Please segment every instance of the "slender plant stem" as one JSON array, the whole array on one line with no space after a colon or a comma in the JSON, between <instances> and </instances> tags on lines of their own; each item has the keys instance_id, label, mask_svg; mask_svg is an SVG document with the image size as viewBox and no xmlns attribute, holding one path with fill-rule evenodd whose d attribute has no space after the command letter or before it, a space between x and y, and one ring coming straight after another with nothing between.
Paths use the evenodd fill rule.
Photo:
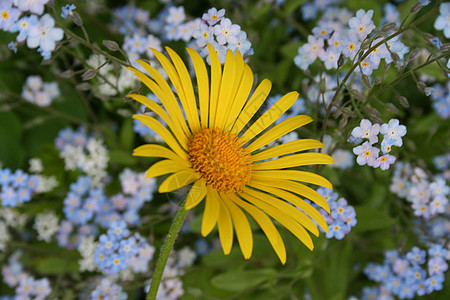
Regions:
<instances>
[{"instance_id":1,"label":"slender plant stem","mask_svg":"<svg viewBox=\"0 0 450 300\"><path fill-rule=\"evenodd\" d=\"M90 43L77 35L71 31L67 29L64 29L65 33L71 37L77 40L82 44L96 52L126 67L129 67L130 65L102 50L96 46Z\"/></svg>"},{"instance_id":2,"label":"slender plant stem","mask_svg":"<svg viewBox=\"0 0 450 300\"><path fill-rule=\"evenodd\" d=\"M447 57L450 55L450 51L446 51L448 52L445 52L439 56L435 57L434 59L428 60L422 64L413 69L406 72L397 78L392 82L386 86L379 90L374 94L373 93L372 97L375 97L382 93L406 77L413 74L418 70L442 58Z\"/></svg>"},{"instance_id":3,"label":"slender plant stem","mask_svg":"<svg viewBox=\"0 0 450 300\"><path fill-rule=\"evenodd\" d=\"M158 259L156 265L153 275L149 292L145 300L155 300L157 295L158 290L166 264L174 244L180 230L187 214L187 211L184 206L185 200L180 204L181 205L175 218L169 230L169 232L166 238Z\"/></svg>"}]
</instances>

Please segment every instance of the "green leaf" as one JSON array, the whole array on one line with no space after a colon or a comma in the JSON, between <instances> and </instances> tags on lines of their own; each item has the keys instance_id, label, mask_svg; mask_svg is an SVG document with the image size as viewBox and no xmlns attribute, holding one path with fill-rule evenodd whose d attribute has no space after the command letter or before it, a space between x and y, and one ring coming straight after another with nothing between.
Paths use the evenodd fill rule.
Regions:
<instances>
[{"instance_id":1,"label":"green leaf","mask_svg":"<svg viewBox=\"0 0 450 300\"><path fill-rule=\"evenodd\" d=\"M120 131L120 140L123 145L127 148L129 149L133 148L135 135L133 129L133 123L132 119L128 118L129 119L125 119Z\"/></svg>"},{"instance_id":2,"label":"green leaf","mask_svg":"<svg viewBox=\"0 0 450 300\"><path fill-rule=\"evenodd\" d=\"M362 206L358 206L360 207L355 207L357 223L355 227L351 231L361 232L382 229L390 226L394 223L394 219L393 219L388 215L381 211L368 207Z\"/></svg>"},{"instance_id":3,"label":"green leaf","mask_svg":"<svg viewBox=\"0 0 450 300\"><path fill-rule=\"evenodd\" d=\"M128 165L133 165L136 163L136 159L131 155L131 152L127 152L123 150L119 149L112 149L109 154L110 162L111 164Z\"/></svg>"},{"instance_id":4,"label":"green leaf","mask_svg":"<svg viewBox=\"0 0 450 300\"><path fill-rule=\"evenodd\" d=\"M24 157L24 152L20 144L20 142L22 135L22 128L20 119L12 112L0 112L0 161L3 165L3 167L8 167L14 169L19 168Z\"/></svg>"},{"instance_id":5,"label":"green leaf","mask_svg":"<svg viewBox=\"0 0 450 300\"><path fill-rule=\"evenodd\" d=\"M246 290L257 286L268 280L277 274L277 271L273 269L260 269L256 270L234 270L226 272L217 276L212 279L211 283L215 286L222 289L232 291L238 292Z\"/></svg>"},{"instance_id":6,"label":"green leaf","mask_svg":"<svg viewBox=\"0 0 450 300\"><path fill-rule=\"evenodd\" d=\"M288 14L290 14L301 7L306 1L307 0L289 0L291 1L286 1L286 3L284 5L284 11Z\"/></svg>"},{"instance_id":7,"label":"green leaf","mask_svg":"<svg viewBox=\"0 0 450 300\"><path fill-rule=\"evenodd\" d=\"M40 273L44 275L54 275L62 273L67 273L78 272L79 266L77 262L70 260L69 261L65 259L57 257L52 257L50 258L46 258L39 260L36 266L36 270Z\"/></svg>"}]
</instances>

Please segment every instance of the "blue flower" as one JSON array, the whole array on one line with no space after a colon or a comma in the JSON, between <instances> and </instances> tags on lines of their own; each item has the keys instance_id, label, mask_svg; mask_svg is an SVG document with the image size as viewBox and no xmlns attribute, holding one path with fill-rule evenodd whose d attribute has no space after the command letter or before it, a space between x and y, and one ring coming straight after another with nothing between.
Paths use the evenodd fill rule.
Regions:
<instances>
[{"instance_id":1,"label":"blue flower","mask_svg":"<svg viewBox=\"0 0 450 300\"><path fill-rule=\"evenodd\" d=\"M38 19L36 15L30 15L32 16L27 16L23 17L14 23L13 25L10 29L11 32L19 32L18 36L16 38L17 42L21 42L25 41L29 34L31 28L37 24L38 24Z\"/></svg>"},{"instance_id":2,"label":"blue flower","mask_svg":"<svg viewBox=\"0 0 450 300\"><path fill-rule=\"evenodd\" d=\"M74 9L76 9L76 6L73 4L68 5L70 4L67 5L62 7L62 12L60 16L65 19L69 16Z\"/></svg>"},{"instance_id":3,"label":"blue flower","mask_svg":"<svg viewBox=\"0 0 450 300\"><path fill-rule=\"evenodd\" d=\"M443 286L444 277L442 276L435 275L430 277L426 280L426 288L428 293L430 293L433 291L438 290L442 290Z\"/></svg>"},{"instance_id":4,"label":"blue flower","mask_svg":"<svg viewBox=\"0 0 450 300\"><path fill-rule=\"evenodd\" d=\"M450 2L445 2L440 4L440 14L435 21L434 26L437 30L444 30L444 34L446 38L450 38Z\"/></svg>"},{"instance_id":5,"label":"blue flower","mask_svg":"<svg viewBox=\"0 0 450 300\"><path fill-rule=\"evenodd\" d=\"M30 48L35 48L39 47L38 51L40 51L43 56L48 56L49 53L54 50L56 46L56 42L62 40L64 34L62 29L54 27L55 23L54 19L48 14L44 14L37 24L30 29L27 40L27 46Z\"/></svg>"},{"instance_id":6,"label":"blue flower","mask_svg":"<svg viewBox=\"0 0 450 300\"><path fill-rule=\"evenodd\" d=\"M12 7L12 2L10 1L2 1L0 4L0 30L9 31L12 26L17 20L19 18L21 11L14 7Z\"/></svg>"},{"instance_id":7,"label":"blue flower","mask_svg":"<svg viewBox=\"0 0 450 300\"><path fill-rule=\"evenodd\" d=\"M402 146L402 137L407 133L407 129L404 125L400 125L398 119L391 119L388 124L385 124L381 125L380 130L379 132L385 136L385 137L394 141L394 145L400 147Z\"/></svg>"},{"instance_id":8,"label":"blue flower","mask_svg":"<svg viewBox=\"0 0 450 300\"><path fill-rule=\"evenodd\" d=\"M447 256L448 250L440 245L441 244L437 244L433 246L428 250L428 254L433 257L440 257L444 258Z\"/></svg>"},{"instance_id":9,"label":"blue flower","mask_svg":"<svg viewBox=\"0 0 450 300\"><path fill-rule=\"evenodd\" d=\"M112 222L107 232L110 237L117 240L120 240L125 237L129 234L129 230L126 227L126 223L123 221L120 221L116 222Z\"/></svg>"}]
</instances>

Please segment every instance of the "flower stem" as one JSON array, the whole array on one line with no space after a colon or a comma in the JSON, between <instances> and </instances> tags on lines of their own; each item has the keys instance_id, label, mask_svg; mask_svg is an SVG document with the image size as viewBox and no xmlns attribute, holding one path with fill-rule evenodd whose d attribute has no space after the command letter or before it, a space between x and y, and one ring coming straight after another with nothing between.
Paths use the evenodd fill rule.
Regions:
<instances>
[{"instance_id":1,"label":"flower stem","mask_svg":"<svg viewBox=\"0 0 450 300\"><path fill-rule=\"evenodd\" d=\"M145 300L155 300L157 295L158 290L166 264L174 244L180 230L187 214L187 211L184 206L185 200L180 204L181 205L173 222L169 230L169 232L166 238L158 259L156 265L151 284L149 292Z\"/></svg>"}]
</instances>

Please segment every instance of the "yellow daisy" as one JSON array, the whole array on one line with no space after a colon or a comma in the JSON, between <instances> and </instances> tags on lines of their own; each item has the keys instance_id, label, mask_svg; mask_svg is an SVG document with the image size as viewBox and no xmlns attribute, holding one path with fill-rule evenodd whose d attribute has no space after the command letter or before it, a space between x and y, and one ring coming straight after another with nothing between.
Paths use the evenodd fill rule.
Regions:
<instances>
[{"instance_id":1,"label":"yellow daisy","mask_svg":"<svg viewBox=\"0 0 450 300\"><path fill-rule=\"evenodd\" d=\"M311 139L301 139L273 147L263 147L290 132L312 121L309 116L297 115L273 126L274 122L294 104L298 97L298 92L289 92L252 123L252 118L267 98L271 88L271 82L265 78L252 93L253 73L239 52L228 51L223 69L214 49L208 44L211 61L210 77L202 57L192 49L187 49L194 66L198 91L196 95L188 70L180 57L171 48L166 48L171 61L159 51L151 49L166 72L176 92L155 68L143 61L138 61L151 77L134 68L130 68L136 75L161 101L162 106L142 95L134 94L128 96L145 105L166 123L167 127L152 117L145 115L132 116L159 134L168 147L155 144L146 144L135 149L133 155L138 156L164 158L151 166L146 173L147 178L170 174L159 187L159 192L171 192L192 183L184 207L189 210L206 199L201 228L202 236L208 235L217 224L224 255L232 249L234 227L241 250L245 259L250 258L253 250L253 237L246 213L259 224L283 264L286 260L286 250L282 239L271 218L284 226L312 251L314 245L308 231L317 236L319 232L315 222L328 233L328 227L322 215L303 198L307 198L329 212L329 205L316 191L300 182L332 188L331 183L322 176L312 173L288 168L317 164L330 164L335 163L330 156L316 152L296 153L302 151L324 147L321 142Z\"/></svg>"}]
</instances>

